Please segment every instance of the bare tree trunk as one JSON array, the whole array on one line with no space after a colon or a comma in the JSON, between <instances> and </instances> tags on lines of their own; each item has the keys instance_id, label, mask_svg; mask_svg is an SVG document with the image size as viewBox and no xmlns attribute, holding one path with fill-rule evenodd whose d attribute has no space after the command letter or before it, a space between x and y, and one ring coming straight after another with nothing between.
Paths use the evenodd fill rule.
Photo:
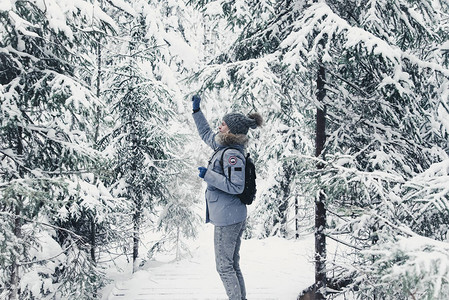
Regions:
<instances>
[{"instance_id":1,"label":"bare tree trunk","mask_svg":"<svg viewBox=\"0 0 449 300\"><path fill-rule=\"evenodd\" d=\"M326 294L327 281L326 278L326 244L325 237L326 221L325 194L323 190L321 189L318 194L315 201L315 284L316 290L315 299L326 299ZM317 108L316 119L316 151L315 153L316 157L322 156L322 152L326 141L325 121L326 111L323 101L326 95L325 86L325 70L323 66L319 67L317 82L317 100L323 106ZM320 169L324 168L323 164L319 163L317 167Z\"/></svg>"},{"instance_id":2,"label":"bare tree trunk","mask_svg":"<svg viewBox=\"0 0 449 300\"><path fill-rule=\"evenodd\" d=\"M295 196L295 239L298 239L299 237L299 221L298 217L299 211L299 203L298 198L299 197Z\"/></svg>"},{"instance_id":3,"label":"bare tree trunk","mask_svg":"<svg viewBox=\"0 0 449 300\"><path fill-rule=\"evenodd\" d=\"M177 230L176 245L176 259L177 261L180 260L180 254L181 256L180 249L180 228L181 227L177 226Z\"/></svg>"},{"instance_id":4,"label":"bare tree trunk","mask_svg":"<svg viewBox=\"0 0 449 300\"><path fill-rule=\"evenodd\" d=\"M133 242L133 273L137 271L136 261L138 257L139 253L139 249L140 235L139 236L140 228L141 212L140 205L137 205L136 210L136 211L133 218L134 223Z\"/></svg>"},{"instance_id":5,"label":"bare tree trunk","mask_svg":"<svg viewBox=\"0 0 449 300\"><path fill-rule=\"evenodd\" d=\"M91 260L93 264L96 264L96 257L95 253L96 247L96 226L95 219L92 215L90 218L90 238L89 236L90 242L90 254Z\"/></svg>"}]
</instances>

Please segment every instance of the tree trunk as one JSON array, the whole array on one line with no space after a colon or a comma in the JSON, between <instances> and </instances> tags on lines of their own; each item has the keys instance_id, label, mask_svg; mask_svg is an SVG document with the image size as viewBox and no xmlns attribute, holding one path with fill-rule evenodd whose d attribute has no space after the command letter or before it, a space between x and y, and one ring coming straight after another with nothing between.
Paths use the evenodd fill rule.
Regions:
<instances>
[{"instance_id":1,"label":"tree trunk","mask_svg":"<svg viewBox=\"0 0 449 300\"><path fill-rule=\"evenodd\" d=\"M99 36L97 41L97 45L96 49L97 53L97 75L95 89L96 87L96 97L99 98L101 94L101 81L102 71L101 64L102 60L101 43L101 36ZM100 107L97 107L96 118L95 123L96 121L96 126L95 130L94 139L95 144L97 143L99 134L99 125L101 116L100 113ZM100 4L102 7L102 2Z\"/></svg>"},{"instance_id":2,"label":"tree trunk","mask_svg":"<svg viewBox=\"0 0 449 300\"><path fill-rule=\"evenodd\" d=\"M9 299L12 300L18 299L19 295L19 259L18 255L20 252L19 245L15 245L15 254L12 255L12 261L10 279L10 290ZM21 212L19 205L12 204L12 211L15 216L13 223L13 231L16 238L19 241L22 237L22 221L20 217ZM17 155L22 157L23 153L22 133L23 131L22 127L18 127L17 132ZM23 179L24 175L23 170L21 166L18 166L19 177ZM23 200L21 196L18 196L17 202L20 204Z\"/></svg>"},{"instance_id":3,"label":"tree trunk","mask_svg":"<svg viewBox=\"0 0 449 300\"><path fill-rule=\"evenodd\" d=\"M10 289L9 300L14 300L18 299L19 293L19 260L17 256L13 254L12 261L10 281ZM14 206L13 209L15 215L14 226L14 234L18 240L22 237L20 213L20 210L18 206ZM19 254L18 246L15 246L16 250L15 252Z\"/></svg>"},{"instance_id":4,"label":"tree trunk","mask_svg":"<svg viewBox=\"0 0 449 300\"><path fill-rule=\"evenodd\" d=\"M133 239L133 273L137 271L136 261L138 257L139 253L139 246L140 238L139 231L140 233L140 228L141 210L139 205L137 205L136 210L133 217L134 226Z\"/></svg>"},{"instance_id":5,"label":"tree trunk","mask_svg":"<svg viewBox=\"0 0 449 300\"><path fill-rule=\"evenodd\" d=\"M138 222L135 221L134 224L133 243L133 263L135 263L137 259L139 252L139 239L140 241L139 233L140 227L138 223ZM133 268L133 272L135 271Z\"/></svg>"},{"instance_id":6,"label":"tree trunk","mask_svg":"<svg viewBox=\"0 0 449 300\"><path fill-rule=\"evenodd\" d=\"M282 193L281 199L276 211L276 215L273 220L273 228L275 228L272 234L276 234L284 238L288 236L287 223L288 218L287 217L289 205L289 200L291 191L290 187L292 179L292 172L293 172L292 168L288 163L284 163L282 169L283 167L283 175L282 180L280 183L280 189Z\"/></svg>"},{"instance_id":7,"label":"tree trunk","mask_svg":"<svg viewBox=\"0 0 449 300\"><path fill-rule=\"evenodd\" d=\"M181 227L177 226L177 230L176 243L176 261L179 261L180 259L181 252L180 251L180 228Z\"/></svg>"},{"instance_id":8,"label":"tree trunk","mask_svg":"<svg viewBox=\"0 0 449 300\"><path fill-rule=\"evenodd\" d=\"M90 254L91 260L94 265L96 264L96 257L95 253L96 247L96 228L95 217L91 216L90 219L90 238L89 236L90 242Z\"/></svg>"},{"instance_id":9,"label":"tree trunk","mask_svg":"<svg viewBox=\"0 0 449 300\"><path fill-rule=\"evenodd\" d=\"M299 197L295 196L295 239L298 239L299 237L299 221L298 217L299 211L299 203L298 198Z\"/></svg>"},{"instance_id":10,"label":"tree trunk","mask_svg":"<svg viewBox=\"0 0 449 300\"><path fill-rule=\"evenodd\" d=\"M326 299L326 288L327 284L326 279L326 243L325 239L326 219L326 209L324 204L325 198L325 194L323 190L320 190L315 201L315 282L316 290L315 299ZM316 119L316 146L315 153L316 157L322 156L322 152L326 141L325 128L325 120L326 110L323 101L326 95L325 86L325 70L323 66L320 65L317 80L317 100L323 106L317 108ZM317 168L320 169L324 168L323 163L318 163Z\"/></svg>"},{"instance_id":11,"label":"tree trunk","mask_svg":"<svg viewBox=\"0 0 449 300\"><path fill-rule=\"evenodd\" d=\"M90 254L91 260L94 265L96 264L96 258L95 254L96 246L96 232L97 228L96 224L95 211L92 211L93 216L90 217L90 231L91 229L90 236ZM97 75L95 87L96 91L96 97L99 98L101 93L101 75L102 71L101 66L101 36L99 36L97 40L96 50L97 52ZM95 124L94 145L96 145L98 141L100 126L101 111L100 106L96 108ZM97 180L97 176L95 174L94 182L98 181ZM100 1L100 5L102 8L102 1Z\"/></svg>"}]
</instances>

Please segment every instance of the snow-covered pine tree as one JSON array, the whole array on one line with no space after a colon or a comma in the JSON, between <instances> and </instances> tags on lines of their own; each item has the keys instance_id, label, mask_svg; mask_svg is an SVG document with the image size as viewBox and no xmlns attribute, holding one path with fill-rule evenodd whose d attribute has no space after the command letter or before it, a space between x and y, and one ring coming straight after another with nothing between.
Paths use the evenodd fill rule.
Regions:
<instances>
[{"instance_id":1,"label":"snow-covered pine tree","mask_svg":"<svg viewBox=\"0 0 449 300\"><path fill-rule=\"evenodd\" d=\"M360 298L376 296L399 299L411 296L418 298L445 298L447 287L441 277L448 273L436 274L431 268L422 268L423 264L434 267L444 259L445 247L431 239L442 239L419 229L447 222L437 216L448 211L434 203L422 205L419 200L425 194L410 192L410 181L416 183L421 173L433 163L439 164L447 158L447 145L441 108L445 106L448 100L443 87L447 86L448 76L441 50L447 38L447 32L441 29L448 23L441 16L448 12L448 4L443 2L375 1L322 1L308 7L294 25L293 31L281 45L287 50L283 59L294 69L302 69L301 74L309 74L307 68L318 62L320 43L325 37L323 62L326 72L327 105L329 132L325 149L327 160L323 185L326 191L328 208L332 211L336 225L329 236L342 240L346 234L352 237L353 252L359 259L349 262L359 268L346 267L346 276L352 277ZM418 252L435 254L435 259L420 261L414 258ZM407 247L407 242L418 239L421 243L419 247ZM419 224L415 222L425 212L429 213Z\"/></svg>"},{"instance_id":2,"label":"snow-covered pine tree","mask_svg":"<svg viewBox=\"0 0 449 300\"><path fill-rule=\"evenodd\" d=\"M185 178L196 178L192 176L191 168L185 167L186 172L178 174L171 190L171 197L160 214L157 224L159 230L163 232L164 238L158 244L158 248L163 247L168 252L175 253L175 259L180 261L189 250L185 239L197 237L197 229L200 219L196 211L192 209L197 199L198 194L192 194L192 190L196 191L200 189L191 189L196 184L191 180ZM149 255L155 254L152 251Z\"/></svg>"},{"instance_id":3,"label":"snow-covered pine tree","mask_svg":"<svg viewBox=\"0 0 449 300\"><path fill-rule=\"evenodd\" d=\"M199 189L194 187L200 184L196 176L197 165L192 163L193 152L197 151L196 143L192 144L188 138L192 133L187 126L191 119L190 113L191 105L190 97L185 96L193 89L184 79L199 69L202 56L201 49L205 49L199 28L201 25L199 12L195 11L193 7L186 5L184 0L170 1L159 1L154 3L155 7L161 13L159 29L165 28L153 34L156 39L165 40L165 47L159 48L161 60L158 64L161 68L158 73L173 74L160 80L169 87L172 95L177 101L177 116L172 124L171 135L178 143L173 153L177 166L172 175L168 187L170 194L159 215L157 226L164 236L162 244L167 252L175 249L176 259L180 259L188 251L187 240L197 236L197 230L200 220L196 208L196 204L202 195L197 193ZM184 114L186 105L189 113Z\"/></svg>"},{"instance_id":4,"label":"snow-covered pine tree","mask_svg":"<svg viewBox=\"0 0 449 300\"><path fill-rule=\"evenodd\" d=\"M88 259L88 247L82 237L60 225L81 212L84 208L96 205L99 198L108 196L97 184L87 184L98 156L92 147L93 129L90 125L95 113L95 105L101 105L90 91L85 78L79 79L89 61L86 57L91 29L100 32L113 27L113 21L96 6L84 1L73 2L69 1L50 2L42 1L3 1L0 10L1 27L0 56L2 71L0 76L1 124L0 136L1 174L0 196L2 200L0 215L2 228L0 285L2 289L2 297L13 299L72 296L79 299L92 297L102 282L101 275Z\"/></svg>"},{"instance_id":5,"label":"snow-covered pine tree","mask_svg":"<svg viewBox=\"0 0 449 300\"><path fill-rule=\"evenodd\" d=\"M180 237L171 235L174 229L185 227L183 234L187 237L195 233L193 226L197 220L191 206L194 197L186 190L178 190L182 185L175 186L176 181L183 176L185 171L185 153L181 150L185 141L181 112L183 108L181 101L185 99L179 81L183 72L187 72L196 65L196 55L188 43L195 43L194 36L186 21L188 16L182 2L168 3L164 1L157 1L150 3L139 1L131 4L114 15L121 28L120 35L108 44L108 61L106 98L110 105L114 122L110 135L105 137L106 143L105 153L113 158L114 179L110 186L113 194L127 202L129 219L122 220L122 225L133 227L128 232L128 236L132 235L132 254L135 270L143 257L139 250L143 231L155 233L158 228L164 231L164 236L152 245L145 245L150 249L159 249L164 242L172 243Z\"/></svg>"}]
</instances>

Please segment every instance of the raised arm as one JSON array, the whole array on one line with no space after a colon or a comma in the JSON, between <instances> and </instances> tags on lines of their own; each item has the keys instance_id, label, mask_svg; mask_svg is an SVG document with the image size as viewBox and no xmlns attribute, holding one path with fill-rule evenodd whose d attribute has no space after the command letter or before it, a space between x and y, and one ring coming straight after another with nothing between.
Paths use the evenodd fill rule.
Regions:
<instances>
[{"instance_id":1,"label":"raised arm","mask_svg":"<svg viewBox=\"0 0 449 300\"><path fill-rule=\"evenodd\" d=\"M213 149L216 149L217 145L216 141L215 140L216 133L213 132L208 123L204 115L200 109L200 102L201 100L199 96L196 95L192 97L193 109L193 118L195 122L198 132L202 140Z\"/></svg>"}]
</instances>

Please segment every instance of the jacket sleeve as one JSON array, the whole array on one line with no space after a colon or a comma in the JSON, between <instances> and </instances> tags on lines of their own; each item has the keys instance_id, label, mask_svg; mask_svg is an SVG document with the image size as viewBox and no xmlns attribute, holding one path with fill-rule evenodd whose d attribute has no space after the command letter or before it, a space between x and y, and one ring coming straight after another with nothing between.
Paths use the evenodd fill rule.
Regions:
<instances>
[{"instance_id":1,"label":"jacket sleeve","mask_svg":"<svg viewBox=\"0 0 449 300\"><path fill-rule=\"evenodd\" d=\"M204 179L207 183L227 193L232 194L238 194L242 193L244 189L245 179L245 161L243 155L237 150L226 150L223 156L223 169L224 175L223 175L212 170L212 168L208 168L206 173Z\"/></svg>"},{"instance_id":2,"label":"jacket sleeve","mask_svg":"<svg viewBox=\"0 0 449 300\"><path fill-rule=\"evenodd\" d=\"M216 141L215 140L216 133L213 132L208 123L204 115L201 110L194 113L193 114L193 118L195 122L198 132L202 140L213 149L216 149L217 145Z\"/></svg>"}]
</instances>

